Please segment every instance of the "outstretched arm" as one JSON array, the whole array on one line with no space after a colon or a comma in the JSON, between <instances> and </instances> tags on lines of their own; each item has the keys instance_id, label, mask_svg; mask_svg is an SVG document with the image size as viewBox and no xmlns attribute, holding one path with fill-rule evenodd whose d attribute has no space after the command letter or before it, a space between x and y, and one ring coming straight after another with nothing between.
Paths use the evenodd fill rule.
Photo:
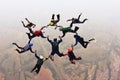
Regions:
<instances>
[{"instance_id":1,"label":"outstretched arm","mask_svg":"<svg viewBox=\"0 0 120 80\"><path fill-rule=\"evenodd\" d=\"M26 18L25 18L28 23L33 25L33 28L37 25L31 22Z\"/></svg>"},{"instance_id":2,"label":"outstretched arm","mask_svg":"<svg viewBox=\"0 0 120 80\"><path fill-rule=\"evenodd\" d=\"M79 42L77 38L75 36L74 39L75 37L75 42L74 46L76 46L78 43ZM75 35L78 36L79 36L77 32Z\"/></svg>"},{"instance_id":3,"label":"outstretched arm","mask_svg":"<svg viewBox=\"0 0 120 80\"><path fill-rule=\"evenodd\" d=\"M65 53L64 56L67 56L68 54L69 53Z\"/></svg>"},{"instance_id":4,"label":"outstretched arm","mask_svg":"<svg viewBox=\"0 0 120 80\"><path fill-rule=\"evenodd\" d=\"M33 24L33 28L37 25L35 24L31 23Z\"/></svg>"},{"instance_id":5,"label":"outstretched arm","mask_svg":"<svg viewBox=\"0 0 120 80\"><path fill-rule=\"evenodd\" d=\"M47 27L48 26L44 26L39 30L41 30Z\"/></svg>"},{"instance_id":6,"label":"outstretched arm","mask_svg":"<svg viewBox=\"0 0 120 80\"><path fill-rule=\"evenodd\" d=\"M24 27L26 27L23 21L21 21Z\"/></svg>"},{"instance_id":7,"label":"outstretched arm","mask_svg":"<svg viewBox=\"0 0 120 80\"><path fill-rule=\"evenodd\" d=\"M62 38L63 37L59 36L60 41L59 39L58 43L62 42Z\"/></svg>"},{"instance_id":8,"label":"outstretched arm","mask_svg":"<svg viewBox=\"0 0 120 80\"><path fill-rule=\"evenodd\" d=\"M68 19L67 21L72 21L72 19Z\"/></svg>"},{"instance_id":9,"label":"outstretched arm","mask_svg":"<svg viewBox=\"0 0 120 80\"><path fill-rule=\"evenodd\" d=\"M78 20L79 20L81 15L82 15L82 13L78 16Z\"/></svg>"},{"instance_id":10,"label":"outstretched arm","mask_svg":"<svg viewBox=\"0 0 120 80\"><path fill-rule=\"evenodd\" d=\"M76 46L78 44L78 40L76 39L74 46Z\"/></svg>"},{"instance_id":11,"label":"outstretched arm","mask_svg":"<svg viewBox=\"0 0 120 80\"><path fill-rule=\"evenodd\" d=\"M25 20L29 23L31 23L26 17Z\"/></svg>"},{"instance_id":12,"label":"outstretched arm","mask_svg":"<svg viewBox=\"0 0 120 80\"><path fill-rule=\"evenodd\" d=\"M37 54L37 50L35 50L35 56L38 60L39 58L39 56Z\"/></svg>"},{"instance_id":13,"label":"outstretched arm","mask_svg":"<svg viewBox=\"0 0 120 80\"><path fill-rule=\"evenodd\" d=\"M43 58L43 62L49 59L49 56L45 58Z\"/></svg>"},{"instance_id":14,"label":"outstretched arm","mask_svg":"<svg viewBox=\"0 0 120 80\"><path fill-rule=\"evenodd\" d=\"M72 43L71 47L73 51L74 48L74 45Z\"/></svg>"},{"instance_id":15,"label":"outstretched arm","mask_svg":"<svg viewBox=\"0 0 120 80\"><path fill-rule=\"evenodd\" d=\"M49 36L47 36L47 40L51 43L53 42L49 39Z\"/></svg>"},{"instance_id":16,"label":"outstretched arm","mask_svg":"<svg viewBox=\"0 0 120 80\"><path fill-rule=\"evenodd\" d=\"M31 47L30 50L32 53L35 53L32 49Z\"/></svg>"}]
</instances>

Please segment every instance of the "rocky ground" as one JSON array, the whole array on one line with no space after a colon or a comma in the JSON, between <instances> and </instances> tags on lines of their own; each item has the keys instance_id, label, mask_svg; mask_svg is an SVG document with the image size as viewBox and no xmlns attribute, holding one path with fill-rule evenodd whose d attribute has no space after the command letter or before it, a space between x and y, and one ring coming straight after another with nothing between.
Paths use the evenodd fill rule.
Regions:
<instances>
[{"instance_id":1,"label":"rocky ground","mask_svg":"<svg viewBox=\"0 0 120 80\"><path fill-rule=\"evenodd\" d=\"M36 59L32 53L28 52L25 53L27 54L18 54L15 50L14 52L15 46L9 45L5 50L1 49L0 54L0 80L120 80L120 43L120 39L118 36L114 36L109 34L101 33L103 34L95 35L95 37L97 40L95 43L94 41L90 43L87 49L82 48L79 44L75 47L75 51L74 51L76 56L81 56L83 60L77 61L76 60L76 64L70 64L70 63L67 56L61 58L56 55L55 56L55 61L53 62L50 60L46 61L42 67L40 72L38 75L34 73L30 73L30 71L34 66L36 62ZM42 54L47 57L51 50L50 45L48 42L41 39L41 41L32 41L37 45L32 49L36 49L40 51L39 52L38 54ZM60 50L65 52L69 44L64 45L65 42L64 42L59 46L63 46ZM101 37L104 35L104 38ZM63 41L67 41L66 39Z\"/></svg>"}]
</instances>

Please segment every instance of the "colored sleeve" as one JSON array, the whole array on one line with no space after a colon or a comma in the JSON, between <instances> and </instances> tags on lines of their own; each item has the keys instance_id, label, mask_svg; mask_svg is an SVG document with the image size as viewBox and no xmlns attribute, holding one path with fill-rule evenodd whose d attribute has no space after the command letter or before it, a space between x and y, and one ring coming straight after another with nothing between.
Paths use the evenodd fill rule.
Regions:
<instances>
[{"instance_id":1,"label":"colored sleeve","mask_svg":"<svg viewBox=\"0 0 120 80\"><path fill-rule=\"evenodd\" d=\"M43 58L43 62L47 60L49 58L47 57L48 58Z\"/></svg>"}]
</instances>

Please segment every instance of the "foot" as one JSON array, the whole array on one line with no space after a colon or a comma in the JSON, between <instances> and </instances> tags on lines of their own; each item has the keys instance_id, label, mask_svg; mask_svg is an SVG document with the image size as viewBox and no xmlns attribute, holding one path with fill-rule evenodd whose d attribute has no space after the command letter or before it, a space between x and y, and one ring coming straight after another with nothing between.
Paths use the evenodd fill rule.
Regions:
<instances>
[{"instance_id":1,"label":"foot","mask_svg":"<svg viewBox=\"0 0 120 80\"><path fill-rule=\"evenodd\" d=\"M16 45L16 43L11 43L14 45Z\"/></svg>"},{"instance_id":2,"label":"foot","mask_svg":"<svg viewBox=\"0 0 120 80\"><path fill-rule=\"evenodd\" d=\"M96 40L93 38L88 41L91 41Z\"/></svg>"},{"instance_id":3,"label":"foot","mask_svg":"<svg viewBox=\"0 0 120 80\"><path fill-rule=\"evenodd\" d=\"M26 34L31 34L27 32L26 32Z\"/></svg>"}]
</instances>

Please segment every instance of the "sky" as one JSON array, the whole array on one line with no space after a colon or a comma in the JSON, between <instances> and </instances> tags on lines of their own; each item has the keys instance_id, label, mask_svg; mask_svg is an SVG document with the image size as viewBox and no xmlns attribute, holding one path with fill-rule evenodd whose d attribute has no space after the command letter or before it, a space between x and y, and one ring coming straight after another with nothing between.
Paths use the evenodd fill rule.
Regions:
<instances>
[{"instance_id":1,"label":"sky","mask_svg":"<svg viewBox=\"0 0 120 80\"><path fill-rule=\"evenodd\" d=\"M120 16L120 1L118 0L0 0L0 29L1 35L0 33L0 38L7 39L9 35L10 36L14 36L25 30L22 26L21 21L22 19L25 23L25 19L23 18L27 18L38 26L40 26L36 28L38 28L41 26L47 25L50 21L52 13L53 14L60 14L61 16L61 21L58 23L65 26L67 26L70 24L65 20L72 18L73 17L78 17L79 14L82 13L81 20L85 18L88 18L88 20L84 25L80 25L80 30L88 31L90 33L94 33L97 31L111 32L112 34L116 33L117 34L119 32L120 28L120 20L119 22ZM5 32L8 35L4 36Z\"/></svg>"},{"instance_id":2,"label":"sky","mask_svg":"<svg viewBox=\"0 0 120 80\"><path fill-rule=\"evenodd\" d=\"M118 0L0 0L0 17L0 23L4 25L6 21L7 22L16 21L19 19L24 19L24 17L27 17L33 19L33 20L36 19L45 23L48 23L45 21L49 21L48 19L50 18L53 13L58 14L58 13L62 15L63 17L67 18L76 17L81 13L83 13L83 17L87 17L95 19L100 19L98 20L104 21L106 22L107 20L118 21L117 23L116 21L115 23L118 24L119 21L120 16L119 17L120 12L119 7L120 9L119 3L120 5L120 1Z\"/></svg>"}]
</instances>

